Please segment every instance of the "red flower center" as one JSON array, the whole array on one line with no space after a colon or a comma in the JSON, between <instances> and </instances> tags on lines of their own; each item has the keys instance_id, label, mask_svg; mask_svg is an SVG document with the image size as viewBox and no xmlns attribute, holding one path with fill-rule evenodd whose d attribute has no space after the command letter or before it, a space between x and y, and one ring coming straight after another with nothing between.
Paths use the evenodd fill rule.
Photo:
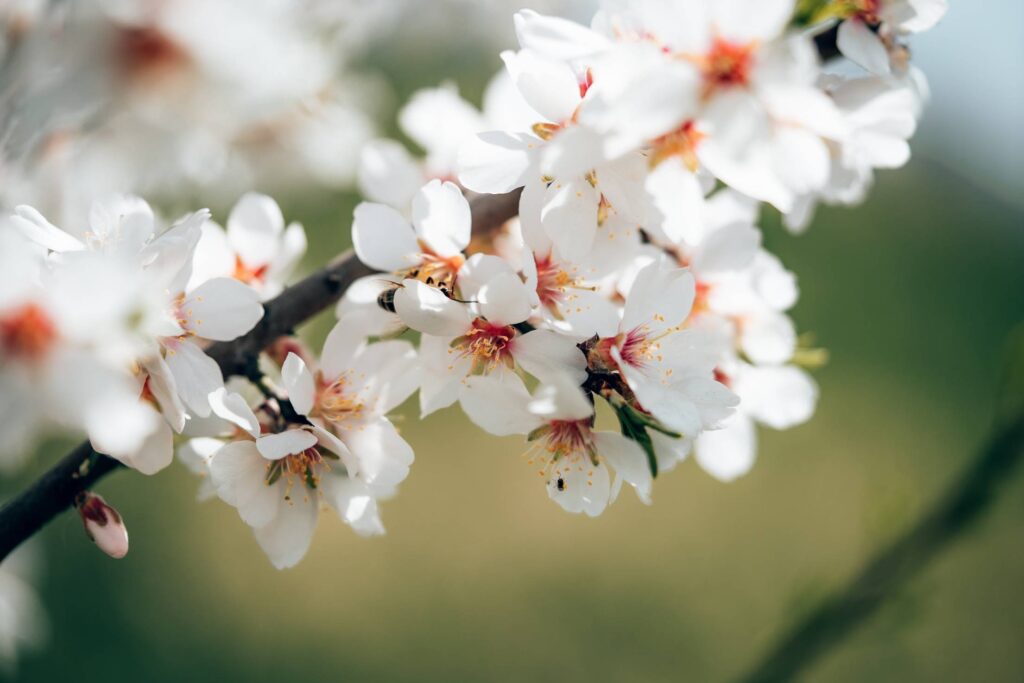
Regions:
<instances>
[{"instance_id":1,"label":"red flower center","mask_svg":"<svg viewBox=\"0 0 1024 683\"><path fill-rule=\"evenodd\" d=\"M232 277L237 280L249 285L257 285L263 283L270 264L264 264L257 267L251 267L244 263L240 257L236 255L235 264L235 268Z\"/></svg>"},{"instance_id":2,"label":"red flower center","mask_svg":"<svg viewBox=\"0 0 1024 683\"><path fill-rule=\"evenodd\" d=\"M750 79L754 61L753 56L758 43L737 44L721 38L715 38L710 49L702 61L702 68L705 85L705 91L707 95L719 88L748 85Z\"/></svg>"},{"instance_id":3,"label":"red flower center","mask_svg":"<svg viewBox=\"0 0 1024 683\"><path fill-rule=\"evenodd\" d=\"M0 317L0 348L5 356L32 361L38 360L45 356L57 340L57 332L53 323L44 311L36 304L30 303Z\"/></svg>"},{"instance_id":4,"label":"red flower center","mask_svg":"<svg viewBox=\"0 0 1024 683\"><path fill-rule=\"evenodd\" d=\"M472 358L472 374L485 374L502 364L510 369L514 369L514 359L511 354L512 342L517 332L515 327L491 323L482 318L476 318L472 323L470 330L464 335L453 340L450 346L462 356Z\"/></svg>"}]
</instances>

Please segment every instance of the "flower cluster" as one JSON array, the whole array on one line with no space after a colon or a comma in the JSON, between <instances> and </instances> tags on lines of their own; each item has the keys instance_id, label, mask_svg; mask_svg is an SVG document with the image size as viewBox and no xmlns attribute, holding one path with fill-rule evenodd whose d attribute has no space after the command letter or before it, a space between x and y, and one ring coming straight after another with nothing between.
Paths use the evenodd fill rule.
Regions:
<instances>
[{"instance_id":1,"label":"flower cluster","mask_svg":"<svg viewBox=\"0 0 1024 683\"><path fill-rule=\"evenodd\" d=\"M537 473L550 499L569 512L599 516L627 485L649 503L656 477L693 454L703 470L726 482L747 473L756 459L758 426L784 430L807 421L815 410L819 390L808 371L824 353L807 347L789 315L799 296L795 276L764 248L758 219L767 204L796 232L807 227L817 203L851 204L863 199L877 169L902 166L928 89L909 61L904 36L933 26L945 10L944 0L640 0L607 3L587 26L525 10L514 15L520 49L501 53L505 68L489 85L481 113L450 85L418 92L398 116L402 130L427 153L420 160L394 140L372 140L361 153L357 178L367 200L354 211L352 242L359 261L377 272L350 285L336 307L338 320L318 355L292 336L277 340L239 376L225 378L204 342L233 340L257 325L264 302L280 293L306 248L305 235L267 195L245 194L220 227L199 211L164 228L147 204L133 195L108 198L60 230L33 208L19 205L0 233L0 465L13 465L41 431L56 425L87 434L95 449L147 474L170 463L177 433L180 460L205 478L199 495L233 505L276 567L291 567L305 555L323 502L362 536L383 533L379 506L409 474L414 452L387 416L415 393L422 418L456 403L474 424L496 436L523 435L527 469ZM153 16L116 15L131 27L129 47L152 59L174 92L197 98L176 70L181 50L157 39L173 29L196 40L189 64L219 63L207 43L172 21L153 34ZM518 192L518 216L495 231L474 234L471 199ZM90 535L112 556L127 552L127 536L118 513L79 506ZM260 72L245 92L259 100L311 84L269 77L259 59L231 77ZM832 29L850 69L820 59L814 38Z\"/></svg>"},{"instance_id":2,"label":"flower cluster","mask_svg":"<svg viewBox=\"0 0 1024 683\"><path fill-rule=\"evenodd\" d=\"M5 30L0 38L0 61L4 66L4 103L0 203L30 203L57 221L71 221L101 195L120 191L176 199L201 187L206 196L230 197L254 186L319 183L331 188L351 183L359 148L372 134L373 85L368 76L345 66L353 49L352 30L368 33L374 22L372 3L342 3L305 0L234 2L230 0L108 0L64 9L47 2L4 2L0 15Z\"/></svg>"},{"instance_id":3,"label":"flower cluster","mask_svg":"<svg viewBox=\"0 0 1024 683\"><path fill-rule=\"evenodd\" d=\"M269 197L250 194L239 200L228 221L227 239L205 210L190 214L162 231L150 206L137 196L117 196L95 202L86 221L60 229L30 206L19 206L0 234L0 393L2 397L3 467L17 463L38 433L57 427L86 433L94 448L146 474L154 474L173 461L173 435L204 421L226 421L242 429L257 430L256 418L236 393L227 391L220 367L203 351L206 341L230 341L249 331L264 315L259 291L276 291L305 247L300 226L284 230L279 208ZM232 270L220 274L218 266L229 257Z\"/></svg>"}]
</instances>

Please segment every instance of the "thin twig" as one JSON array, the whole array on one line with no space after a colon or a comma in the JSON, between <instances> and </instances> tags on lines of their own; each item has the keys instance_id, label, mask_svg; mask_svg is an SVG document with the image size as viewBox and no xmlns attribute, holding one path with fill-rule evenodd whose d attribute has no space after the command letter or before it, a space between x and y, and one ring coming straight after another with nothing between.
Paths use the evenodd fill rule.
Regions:
<instances>
[{"instance_id":1,"label":"thin twig","mask_svg":"<svg viewBox=\"0 0 1024 683\"><path fill-rule=\"evenodd\" d=\"M860 574L839 593L827 600L787 632L759 663L740 680L746 683L771 683L791 680L862 623L932 559L977 522L996 499L999 488L1024 461L1024 417L1020 417L998 431L981 451L962 476L958 477L937 503L908 530L882 550L864 567Z\"/></svg>"},{"instance_id":2,"label":"thin twig","mask_svg":"<svg viewBox=\"0 0 1024 683\"><path fill-rule=\"evenodd\" d=\"M220 366L225 376L244 375L251 359L281 336L291 334L297 326L334 304L355 280L375 272L359 261L351 251L346 251L324 268L298 282L264 305L265 311L263 318L249 333L233 341L213 344L206 351ZM52 519L72 505L76 495L121 466L116 460L94 452L88 442L83 442L26 489L0 507L0 562L19 545L36 533ZM492 233L518 212L519 191L501 195L473 195L470 201L474 236L485 236Z\"/></svg>"}]
</instances>

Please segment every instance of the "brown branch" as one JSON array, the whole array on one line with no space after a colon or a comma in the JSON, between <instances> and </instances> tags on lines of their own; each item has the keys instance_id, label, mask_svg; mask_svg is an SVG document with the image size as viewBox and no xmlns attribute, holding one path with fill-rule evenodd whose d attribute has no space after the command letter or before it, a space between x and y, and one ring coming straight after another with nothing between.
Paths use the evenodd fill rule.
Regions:
<instances>
[{"instance_id":1,"label":"brown branch","mask_svg":"<svg viewBox=\"0 0 1024 683\"><path fill-rule=\"evenodd\" d=\"M280 336L292 333L297 326L334 304L355 280L375 272L359 261L351 251L347 251L324 268L298 282L264 305L264 317L249 333L235 340L211 345L206 351L220 366L225 376L245 374L249 361ZM27 488L0 508L0 561L64 510L72 506L77 494L89 488L107 474L122 467L118 461L95 452L88 442L83 442ZM470 198L474 236L487 236L518 213L519 190L505 195L474 195Z\"/></svg>"},{"instance_id":2,"label":"brown branch","mask_svg":"<svg viewBox=\"0 0 1024 683\"><path fill-rule=\"evenodd\" d=\"M742 680L746 683L772 683L791 680L808 667L821 655L848 635L937 555L977 522L996 499L1000 488L1024 460L1024 418L1018 418L993 436L962 476L958 477L936 504L909 529L877 554L843 590L823 603L791 629Z\"/></svg>"}]
</instances>

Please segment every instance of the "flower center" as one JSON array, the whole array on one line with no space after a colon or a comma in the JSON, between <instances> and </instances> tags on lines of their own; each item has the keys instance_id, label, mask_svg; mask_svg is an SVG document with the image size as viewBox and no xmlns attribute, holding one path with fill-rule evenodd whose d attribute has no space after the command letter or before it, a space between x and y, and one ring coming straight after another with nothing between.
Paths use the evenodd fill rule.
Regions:
<instances>
[{"instance_id":1,"label":"flower center","mask_svg":"<svg viewBox=\"0 0 1024 683\"><path fill-rule=\"evenodd\" d=\"M653 150L649 159L649 164L652 169L670 157L678 156L691 172L696 172L699 164L696 152L697 146L706 135L698 130L695 121L689 120L677 129L653 141Z\"/></svg>"},{"instance_id":2,"label":"flower center","mask_svg":"<svg viewBox=\"0 0 1024 683\"><path fill-rule=\"evenodd\" d=\"M38 361L46 355L57 339L57 331L53 323L43 309L36 304L30 303L0 316L0 348L4 356L31 361Z\"/></svg>"},{"instance_id":3,"label":"flower center","mask_svg":"<svg viewBox=\"0 0 1024 683\"><path fill-rule=\"evenodd\" d=\"M719 37L715 38L709 51L699 62L705 85L705 97L710 96L716 89L737 86L744 86L749 83L754 62L754 53L757 47L757 41L744 44L734 43Z\"/></svg>"},{"instance_id":4,"label":"flower center","mask_svg":"<svg viewBox=\"0 0 1024 683\"><path fill-rule=\"evenodd\" d=\"M418 265L396 274L403 279L414 279L435 287L450 298L454 296L458 272L466 261L461 254L449 257L443 257L438 255L421 243L420 246L423 252L420 256L421 260Z\"/></svg>"},{"instance_id":5,"label":"flower center","mask_svg":"<svg viewBox=\"0 0 1024 683\"><path fill-rule=\"evenodd\" d=\"M580 279L574 276L559 263L554 260L549 252L546 256L540 257L534 253L534 259L537 275L536 292L541 304L549 308L556 318L561 319L563 315L558 306L570 303L575 296L570 290L574 289L581 290L593 289L581 284Z\"/></svg>"},{"instance_id":6,"label":"flower center","mask_svg":"<svg viewBox=\"0 0 1024 683\"><path fill-rule=\"evenodd\" d=\"M257 267L251 267L244 263L240 257L236 255L234 271L232 275L233 278L249 285L258 285L263 283L270 264L264 264Z\"/></svg>"},{"instance_id":7,"label":"flower center","mask_svg":"<svg viewBox=\"0 0 1024 683\"><path fill-rule=\"evenodd\" d=\"M168 74L189 63L190 59L186 51L163 32L152 26L122 27L118 32L115 44L115 50L122 67L129 77L143 80Z\"/></svg>"},{"instance_id":8,"label":"flower center","mask_svg":"<svg viewBox=\"0 0 1024 683\"><path fill-rule=\"evenodd\" d=\"M513 326L493 324L482 318L476 318L472 323L470 330L464 335L453 340L450 347L462 357L469 357L472 361L471 374L486 374L502 364L510 369L514 369L514 359L511 353L512 343L517 331Z\"/></svg>"},{"instance_id":9,"label":"flower center","mask_svg":"<svg viewBox=\"0 0 1024 683\"><path fill-rule=\"evenodd\" d=\"M265 483L269 486L273 485L283 476L286 481L286 487L285 500L290 500L292 488L297 480L307 488L315 491L319 486L322 474L330 469L322 453L316 445L298 453L289 455L283 458L269 462L266 467Z\"/></svg>"},{"instance_id":10,"label":"flower center","mask_svg":"<svg viewBox=\"0 0 1024 683\"><path fill-rule=\"evenodd\" d=\"M589 419L582 420L554 420L540 428L532 437L539 439L526 453L528 465L539 466L538 474L554 484L555 488L562 493L570 488L570 479L579 479L578 474L585 473L588 486L592 486L592 478L597 461L597 456L594 450L592 427Z\"/></svg>"},{"instance_id":11,"label":"flower center","mask_svg":"<svg viewBox=\"0 0 1024 683\"><path fill-rule=\"evenodd\" d=\"M316 405L319 415L334 423L344 425L349 421L358 419L361 415L364 408L364 403L356 393L349 390L348 371L329 384L322 383L317 399Z\"/></svg>"}]
</instances>

